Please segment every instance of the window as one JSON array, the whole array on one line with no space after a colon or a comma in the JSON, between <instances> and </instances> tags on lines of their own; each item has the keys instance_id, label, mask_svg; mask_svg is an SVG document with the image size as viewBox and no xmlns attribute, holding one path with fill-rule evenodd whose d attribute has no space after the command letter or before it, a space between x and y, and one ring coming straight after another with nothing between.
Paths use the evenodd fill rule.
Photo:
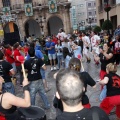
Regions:
<instances>
[{"instance_id":1,"label":"window","mask_svg":"<svg viewBox=\"0 0 120 120\"><path fill-rule=\"evenodd\" d=\"M95 19L95 24L97 21L97 19Z\"/></svg>"},{"instance_id":2,"label":"window","mask_svg":"<svg viewBox=\"0 0 120 120\"><path fill-rule=\"evenodd\" d=\"M92 13L92 12L88 12L88 13L91 17Z\"/></svg>"},{"instance_id":3,"label":"window","mask_svg":"<svg viewBox=\"0 0 120 120\"><path fill-rule=\"evenodd\" d=\"M82 4L77 5L80 7L81 7L85 6Z\"/></svg>"},{"instance_id":4,"label":"window","mask_svg":"<svg viewBox=\"0 0 120 120\"><path fill-rule=\"evenodd\" d=\"M80 16L85 14L83 13L85 12L82 12L77 14L80 15Z\"/></svg>"},{"instance_id":5,"label":"window","mask_svg":"<svg viewBox=\"0 0 120 120\"><path fill-rule=\"evenodd\" d=\"M24 3L32 3L32 0L24 0Z\"/></svg>"},{"instance_id":6,"label":"window","mask_svg":"<svg viewBox=\"0 0 120 120\"><path fill-rule=\"evenodd\" d=\"M94 6L96 6L96 3L94 1Z\"/></svg>"},{"instance_id":7,"label":"window","mask_svg":"<svg viewBox=\"0 0 120 120\"><path fill-rule=\"evenodd\" d=\"M96 16L96 11L94 11L94 12Z\"/></svg>"},{"instance_id":8,"label":"window","mask_svg":"<svg viewBox=\"0 0 120 120\"><path fill-rule=\"evenodd\" d=\"M93 5L90 3L88 3L88 7L91 7Z\"/></svg>"},{"instance_id":9,"label":"window","mask_svg":"<svg viewBox=\"0 0 120 120\"><path fill-rule=\"evenodd\" d=\"M3 6L4 7L10 7L11 5L10 0L2 0Z\"/></svg>"}]
</instances>

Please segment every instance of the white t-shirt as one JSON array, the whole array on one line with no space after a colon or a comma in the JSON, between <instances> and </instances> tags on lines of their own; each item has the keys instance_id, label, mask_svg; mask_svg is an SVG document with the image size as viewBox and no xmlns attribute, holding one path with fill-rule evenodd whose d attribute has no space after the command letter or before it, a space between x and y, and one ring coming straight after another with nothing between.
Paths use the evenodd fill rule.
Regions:
<instances>
[{"instance_id":1,"label":"white t-shirt","mask_svg":"<svg viewBox=\"0 0 120 120\"><path fill-rule=\"evenodd\" d=\"M65 40L63 39L68 37L67 36L65 32L60 32L62 33L58 33L57 38L61 40L61 41Z\"/></svg>"},{"instance_id":2,"label":"white t-shirt","mask_svg":"<svg viewBox=\"0 0 120 120\"><path fill-rule=\"evenodd\" d=\"M68 48L69 52L72 52L72 47L74 43L73 40L72 42L68 42Z\"/></svg>"},{"instance_id":3,"label":"white t-shirt","mask_svg":"<svg viewBox=\"0 0 120 120\"><path fill-rule=\"evenodd\" d=\"M84 47L89 47L86 45L90 44L90 40L89 37L85 36L83 37L82 38L84 45Z\"/></svg>"},{"instance_id":4,"label":"white t-shirt","mask_svg":"<svg viewBox=\"0 0 120 120\"><path fill-rule=\"evenodd\" d=\"M64 49L64 47L68 48L68 42L62 42L62 46Z\"/></svg>"},{"instance_id":5,"label":"white t-shirt","mask_svg":"<svg viewBox=\"0 0 120 120\"><path fill-rule=\"evenodd\" d=\"M97 35L93 35L95 36L91 37L91 41L92 47L95 47L98 43L99 40L100 42L100 37Z\"/></svg>"},{"instance_id":6,"label":"white t-shirt","mask_svg":"<svg viewBox=\"0 0 120 120\"><path fill-rule=\"evenodd\" d=\"M63 47L59 45L55 45L55 49L57 50L57 56L63 55L62 51L61 51Z\"/></svg>"}]
</instances>

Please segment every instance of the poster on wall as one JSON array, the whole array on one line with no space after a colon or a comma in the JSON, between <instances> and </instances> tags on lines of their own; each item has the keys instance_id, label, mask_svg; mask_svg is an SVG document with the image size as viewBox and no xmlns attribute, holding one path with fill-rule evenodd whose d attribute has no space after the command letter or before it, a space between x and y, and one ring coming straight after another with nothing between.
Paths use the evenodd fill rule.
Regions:
<instances>
[{"instance_id":1,"label":"poster on wall","mask_svg":"<svg viewBox=\"0 0 120 120\"><path fill-rule=\"evenodd\" d=\"M0 26L0 37L5 35L4 34L3 28L1 23Z\"/></svg>"},{"instance_id":2,"label":"poster on wall","mask_svg":"<svg viewBox=\"0 0 120 120\"><path fill-rule=\"evenodd\" d=\"M57 4L56 0L49 0L48 2L49 8L49 12L52 13L56 13L57 11Z\"/></svg>"},{"instance_id":3,"label":"poster on wall","mask_svg":"<svg viewBox=\"0 0 120 120\"><path fill-rule=\"evenodd\" d=\"M24 8L25 6L25 15L28 16L33 16L33 10L32 3L27 3L29 4L25 4Z\"/></svg>"},{"instance_id":4,"label":"poster on wall","mask_svg":"<svg viewBox=\"0 0 120 120\"><path fill-rule=\"evenodd\" d=\"M116 0L116 4L120 4L120 0Z\"/></svg>"},{"instance_id":5,"label":"poster on wall","mask_svg":"<svg viewBox=\"0 0 120 120\"><path fill-rule=\"evenodd\" d=\"M11 7L3 7L3 10L2 8L3 15L7 16L10 15L11 15L10 8Z\"/></svg>"}]
</instances>

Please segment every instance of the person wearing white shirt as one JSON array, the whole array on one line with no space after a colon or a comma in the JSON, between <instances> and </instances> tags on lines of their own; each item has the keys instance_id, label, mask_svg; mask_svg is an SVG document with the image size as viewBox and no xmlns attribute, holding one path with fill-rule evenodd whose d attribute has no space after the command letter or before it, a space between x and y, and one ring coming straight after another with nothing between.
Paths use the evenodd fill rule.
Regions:
<instances>
[{"instance_id":1,"label":"person wearing white shirt","mask_svg":"<svg viewBox=\"0 0 120 120\"><path fill-rule=\"evenodd\" d=\"M85 35L87 34L83 32L82 34L83 48L83 53L85 56L87 60L87 63L90 63L91 60L89 50L90 44L90 40L88 36Z\"/></svg>"},{"instance_id":2,"label":"person wearing white shirt","mask_svg":"<svg viewBox=\"0 0 120 120\"><path fill-rule=\"evenodd\" d=\"M99 46L100 41L100 37L97 35L96 34L96 33L92 31L91 34L92 38L91 36L91 41L92 49L95 53L97 50L96 50Z\"/></svg>"},{"instance_id":3,"label":"person wearing white shirt","mask_svg":"<svg viewBox=\"0 0 120 120\"><path fill-rule=\"evenodd\" d=\"M72 51L72 47L74 43L71 37L69 38L68 47L70 53L72 53L73 49Z\"/></svg>"},{"instance_id":4,"label":"person wearing white shirt","mask_svg":"<svg viewBox=\"0 0 120 120\"><path fill-rule=\"evenodd\" d=\"M64 38L67 38L67 36L63 29L61 28L60 27L59 32L57 36L57 38L61 40L62 42L66 39Z\"/></svg>"},{"instance_id":5,"label":"person wearing white shirt","mask_svg":"<svg viewBox=\"0 0 120 120\"><path fill-rule=\"evenodd\" d=\"M60 68L61 62L63 66L63 48L60 40L58 40L58 44L55 45L55 47L57 54L58 66L58 71Z\"/></svg>"}]
</instances>

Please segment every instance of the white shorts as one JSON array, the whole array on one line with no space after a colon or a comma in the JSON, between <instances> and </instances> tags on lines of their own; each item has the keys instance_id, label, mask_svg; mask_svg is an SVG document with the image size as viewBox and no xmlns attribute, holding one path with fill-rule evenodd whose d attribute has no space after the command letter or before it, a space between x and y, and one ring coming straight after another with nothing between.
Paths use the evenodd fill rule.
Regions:
<instances>
[{"instance_id":1,"label":"white shorts","mask_svg":"<svg viewBox=\"0 0 120 120\"><path fill-rule=\"evenodd\" d=\"M99 46L95 47L92 48L92 49L95 53L99 55L100 54L99 50Z\"/></svg>"},{"instance_id":2,"label":"white shorts","mask_svg":"<svg viewBox=\"0 0 120 120\"><path fill-rule=\"evenodd\" d=\"M48 54L49 61L50 60L55 60L56 58L56 54Z\"/></svg>"}]
</instances>

